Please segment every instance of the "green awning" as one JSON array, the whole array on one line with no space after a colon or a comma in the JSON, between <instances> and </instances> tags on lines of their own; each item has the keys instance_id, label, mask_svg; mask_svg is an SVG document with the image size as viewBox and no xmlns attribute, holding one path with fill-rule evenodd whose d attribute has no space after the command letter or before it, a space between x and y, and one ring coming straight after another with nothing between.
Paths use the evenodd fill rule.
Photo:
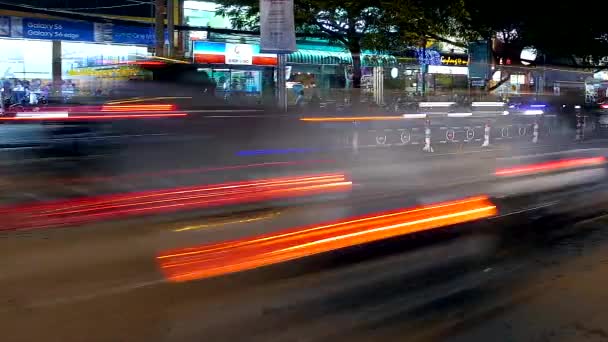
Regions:
<instances>
[{"instance_id":1,"label":"green awning","mask_svg":"<svg viewBox=\"0 0 608 342\"><path fill-rule=\"evenodd\" d=\"M352 64L352 55L348 52L339 52L331 51L311 50L301 49L287 56L287 63L296 64L334 65L346 64L347 65ZM381 55L370 53L362 53L362 66L390 66L394 65L398 62L394 56L386 55Z\"/></svg>"}]
</instances>

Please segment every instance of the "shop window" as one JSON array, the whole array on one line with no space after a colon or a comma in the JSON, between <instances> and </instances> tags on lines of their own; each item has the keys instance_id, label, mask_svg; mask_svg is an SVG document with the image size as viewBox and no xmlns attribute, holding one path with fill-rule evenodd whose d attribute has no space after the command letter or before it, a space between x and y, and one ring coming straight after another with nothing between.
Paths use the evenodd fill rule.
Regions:
<instances>
[{"instance_id":1,"label":"shop window","mask_svg":"<svg viewBox=\"0 0 608 342\"><path fill-rule=\"evenodd\" d=\"M86 43L76 42L62 42L61 46L62 68L62 77L66 84L72 84L75 89L74 92L80 95L101 94L110 92L122 82L127 80L141 77L141 72L135 68L124 64L147 56L147 48L139 46Z\"/></svg>"},{"instance_id":2,"label":"shop window","mask_svg":"<svg viewBox=\"0 0 608 342\"><path fill-rule=\"evenodd\" d=\"M2 47L0 50L0 78L5 79L34 80L43 80L50 81L52 78L52 42L23 40L0 39L0 44Z\"/></svg>"}]
</instances>

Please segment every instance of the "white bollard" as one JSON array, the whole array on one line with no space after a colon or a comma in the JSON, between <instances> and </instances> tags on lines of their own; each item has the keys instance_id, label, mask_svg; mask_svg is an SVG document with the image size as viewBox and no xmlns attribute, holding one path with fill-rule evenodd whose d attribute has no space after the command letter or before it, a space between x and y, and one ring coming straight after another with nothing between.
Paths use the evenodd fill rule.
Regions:
<instances>
[{"instance_id":1,"label":"white bollard","mask_svg":"<svg viewBox=\"0 0 608 342\"><path fill-rule=\"evenodd\" d=\"M431 145L431 132L430 121L427 120L425 130L425 144L423 148L423 152L427 152L431 153L434 152L434 151Z\"/></svg>"},{"instance_id":2,"label":"white bollard","mask_svg":"<svg viewBox=\"0 0 608 342\"><path fill-rule=\"evenodd\" d=\"M533 128L533 137L532 141L534 144L538 143L539 133L539 126L538 122L535 122Z\"/></svg>"},{"instance_id":3,"label":"white bollard","mask_svg":"<svg viewBox=\"0 0 608 342\"><path fill-rule=\"evenodd\" d=\"M490 145L490 134L491 128L489 124L490 123L486 123L484 130L484 141L481 147L489 147Z\"/></svg>"},{"instance_id":4,"label":"white bollard","mask_svg":"<svg viewBox=\"0 0 608 342\"><path fill-rule=\"evenodd\" d=\"M352 150L353 154L358 154L359 150L359 134L357 130L355 130L353 131L352 142Z\"/></svg>"}]
</instances>

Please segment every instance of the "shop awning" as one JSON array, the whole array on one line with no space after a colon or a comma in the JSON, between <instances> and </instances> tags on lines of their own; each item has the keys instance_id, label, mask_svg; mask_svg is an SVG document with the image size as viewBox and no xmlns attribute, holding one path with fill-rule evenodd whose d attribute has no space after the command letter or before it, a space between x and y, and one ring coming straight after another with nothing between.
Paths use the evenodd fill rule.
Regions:
<instances>
[{"instance_id":1,"label":"shop awning","mask_svg":"<svg viewBox=\"0 0 608 342\"><path fill-rule=\"evenodd\" d=\"M342 52L326 51L301 49L289 55L288 54L287 62L293 64L303 64L326 65L352 64L352 55L348 52ZM390 66L394 65L398 62L394 56L373 54L369 53L362 53L362 66Z\"/></svg>"}]
</instances>

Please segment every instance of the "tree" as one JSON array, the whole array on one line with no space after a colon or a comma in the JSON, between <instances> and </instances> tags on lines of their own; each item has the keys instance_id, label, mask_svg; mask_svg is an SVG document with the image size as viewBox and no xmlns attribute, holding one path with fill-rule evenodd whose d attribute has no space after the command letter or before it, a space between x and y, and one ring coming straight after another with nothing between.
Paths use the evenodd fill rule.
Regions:
<instances>
[{"instance_id":1,"label":"tree","mask_svg":"<svg viewBox=\"0 0 608 342\"><path fill-rule=\"evenodd\" d=\"M411 44L417 44L430 38L447 40L440 35L454 32L451 24L455 22L452 16L460 16L464 14L464 4L458 1L438 0L351 0L343 1L321 0L298 0L294 2L296 30L301 33L321 33L334 42L340 43L351 53L353 70L353 88L359 88L361 83L361 52L365 49L377 51L394 51ZM257 30L259 26L259 0L217 0L221 7L218 14L230 17L235 28Z\"/></svg>"},{"instance_id":2,"label":"tree","mask_svg":"<svg viewBox=\"0 0 608 342\"><path fill-rule=\"evenodd\" d=\"M602 4L589 0L584 0L555 3L547 1L532 2L521 0L511 0L507 6L497 6L493 3L485 0L465 0L465 9L468 14L468 19L460 23L468 39L488 39L497 37L503 45L502 56L518 63L521 50L527 47L536 49L540 55L551 57L553 61L566 60L570 65L587 67L599 64L602 59L608 55L608 28L603 24L605 12Z\"/></svg>"}]
</instances>

